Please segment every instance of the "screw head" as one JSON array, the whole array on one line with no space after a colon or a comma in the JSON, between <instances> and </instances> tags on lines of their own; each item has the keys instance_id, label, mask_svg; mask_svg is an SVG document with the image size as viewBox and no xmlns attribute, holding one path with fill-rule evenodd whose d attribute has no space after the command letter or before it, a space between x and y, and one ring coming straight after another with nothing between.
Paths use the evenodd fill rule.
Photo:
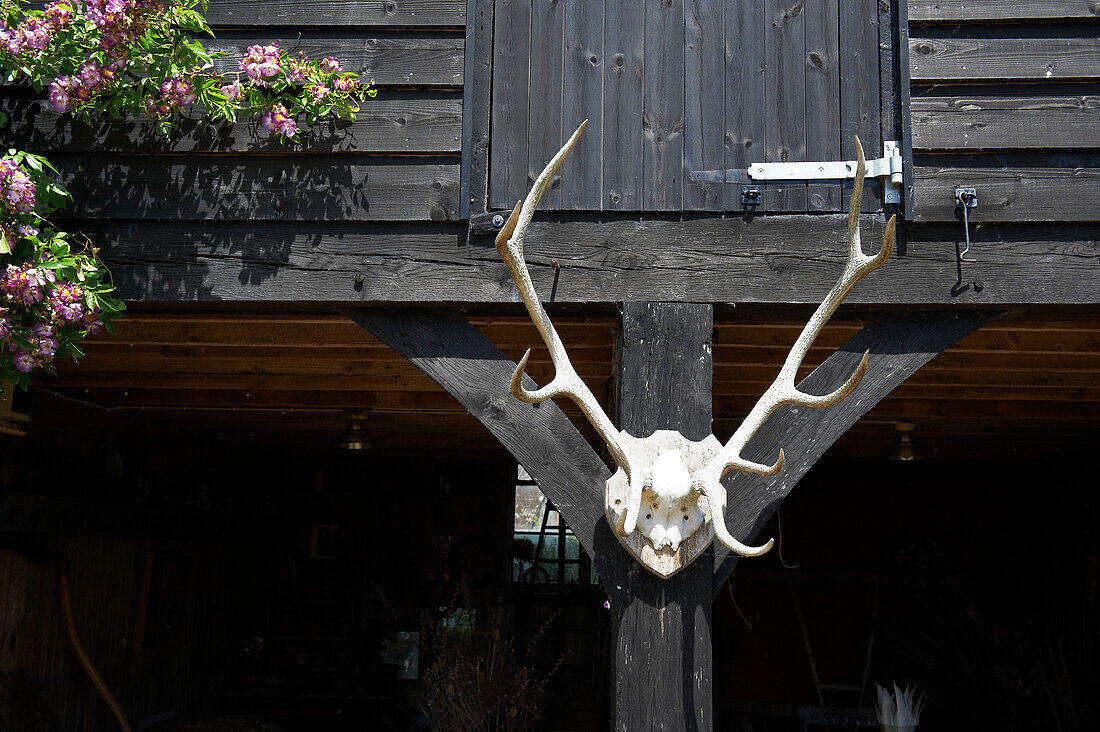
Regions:
<instances>
[{"instance_id":1,"label":"screw head","mask_svg":"<svg viewBox=\"0 0 1100 732\"><path fill-rule=\"evenodd\" d=\"M501 228L505 221L504 217L500 214L497 214L492 217L491 224L496 228Z\"/></svg>"}]
</instances>

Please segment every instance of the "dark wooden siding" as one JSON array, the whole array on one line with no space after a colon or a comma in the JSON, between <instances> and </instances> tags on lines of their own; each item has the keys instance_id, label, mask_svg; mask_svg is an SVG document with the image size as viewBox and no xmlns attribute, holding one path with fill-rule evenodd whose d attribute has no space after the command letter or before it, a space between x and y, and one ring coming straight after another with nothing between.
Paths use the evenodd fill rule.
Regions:
<instances>
[{"instance_id":1,"label":"dark wooden siding","mask_svg":"<svg viewBox=\"0 0 1100 732\"><path fill-rule=\"evenodd\" d=\"M954 221L956 214L954 191L957 187L977 187L979 207L975 214L976 221L1100 221L1100 52L1100 7L1094 2L962 2L958 0L909 0L912 138L915 155L915 218L919 221Z\"/></svg>"},{"instance_id":2,"label":"dark wooden siding","mask_svg":"<svg viewBox=\"0 0 1100 732\"><path fill-rule=\"evenodd\" d=\"M882 155L879 8L874 0L770 0L748 3L727 3L710 0L649 0L633 4L601 0L498 0L495 4L494 66L491 130L489 208L508 209L524 194L551 155L584 118L590 123L560 180L543 201L546 208L569 210L689 211L742 209L739 185L691 179L691 172L744 168L755 162L852 159L857 133L871 157ZM841 211L844 203L840 184L768 183L763 206L752 210L782 212ZM878 208L877 195L869 197L869 208Z\"/></svg>"},{"instance_id":3,"label":"dark wooden siding","mask_svg":"<svg viewBox=\"0 0 1100 732\"><path fill-rule=\"evenodd\" d=\"M212 223L248 222L259 230L277 221L322 247L329 235L319 222L445 222L458 220L462 139L462 93L464 61L465 0L395 0L391 2L257 2L210 0L208 16L217 34L210 47L229 53L219 64L233 70L247 45L274 41L312 56L337 55L347 69L377 82L379 97L365 100L356 123L339 122L302 130L303 144L283 146L256 124L218 125L187 119L170 139L158 139L148 118L90 127L18 91L3 102L14 118L5 135L7 144L47 153L60 169L76 200L64 224L76 230L92 228L127 297L165 299L194 296L186 282L159 282L167 273L130 277L126 267L136 250L162 260L233 248L218 237ZM145 242L136 224L152 220L166 222L162 237Z\"/></svg>"}]
</instances>

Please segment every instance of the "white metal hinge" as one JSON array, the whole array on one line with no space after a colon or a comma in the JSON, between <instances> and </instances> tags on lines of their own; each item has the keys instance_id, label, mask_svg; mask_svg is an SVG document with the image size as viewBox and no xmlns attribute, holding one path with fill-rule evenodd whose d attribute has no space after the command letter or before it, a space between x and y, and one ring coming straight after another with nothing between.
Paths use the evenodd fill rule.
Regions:
<instances>
[{"instance_id":1,"label":"white metal hinge","mask_svg":"<svg viewBox=\"0 0 1100 732\"><path fill-rule=\"evenodd\" d=\"M747 169L748 176L753 180L766 181L836 180L855 179L856 173L857 161L753 163ZM902 167L903 163L899 143L895 141L887 141L883 143L884 157L866 161L866 177L880 179L883 185L884 203L900 203L903 180Z\"/></svg>"}]
</instances>

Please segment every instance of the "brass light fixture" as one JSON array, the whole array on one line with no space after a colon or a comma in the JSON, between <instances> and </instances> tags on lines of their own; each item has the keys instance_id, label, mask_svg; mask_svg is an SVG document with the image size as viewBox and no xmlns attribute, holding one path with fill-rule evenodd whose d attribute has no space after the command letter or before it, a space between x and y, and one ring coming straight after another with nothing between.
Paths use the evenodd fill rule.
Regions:
<instances>
[{"instance_id":1,"label":"brass light fixture","mask_svg":"<svg viewBox=\"0 0 1100 732\"><path fill-rule=\"evenodd\" d=\"M344 450L355 451L371 450L372 446L367 436L366 427L367 416L366 412L358 412L350 415L349 420L340 438L339 447Z\"/></svg>"},{"instance_id":2,"label":"brass light fixture","mask_svg":"<svg viewBox=\"0 0 1100 732\"><path fill-rule=\"evenodd\" d=\"M894 424L895 440L890 456L890 460L906 462L918 460L920 456L917 451L914 436L916 425L911 422L899 422Z\"/></svg>"}]
</instances>

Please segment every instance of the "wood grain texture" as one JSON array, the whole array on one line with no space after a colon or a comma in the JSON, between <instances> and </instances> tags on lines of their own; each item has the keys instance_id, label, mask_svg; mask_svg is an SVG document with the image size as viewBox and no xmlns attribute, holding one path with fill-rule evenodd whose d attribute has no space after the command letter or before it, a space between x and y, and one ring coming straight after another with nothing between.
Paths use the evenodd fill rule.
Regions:
<instances>
[{"instance_id":1,"label":"wood grain texture","mask_svg":"<svg viewBox=\"0 0 1100 732\"><path fill-rule=\"evenodd\" d=\"M284 154L345 152L443 154L454 155L461 151L462 104L460 99L445 93L429 92L412 97L392 96L366 101L354 122L336 121L310 126L301 121L297 144L285 144L253 122L234 124L208 122L202 119L183 119L169 137L158 134L155 123L145 115L131 120L108 121L90 125L69 114L58 115L43 101L28 102L18 98L4 100L0 106L11 118L2 138L7 143L32 152L202 153L213 152L271 152Z\"/></svg>"},{"instance_id":2,"label":"wood grain texture","mask_svg":"<svg viewBox=\"0 0 1100 732\"><path fill-rule=\"evenodd\" d=\"M600 210L602 201L603 143L603 67L605 63L604 46L604 3L600 0L561 0L565 3L564 52L564 78L561 117L562 135L568 137L586 118L589 124L570 157L568 170L563 170L562 208L577 210Z\"/></svg>"},{"instance_id":3,"label":"wood grain texture","mask_svg":"<svg viewBox=\"0 0 1100 732\"><path fill-rule=\"evenodd\" d=\"M856 159L855 138L858 135L868 159L881 157L883 152L881 126L878 14L876 0L846 0L840 4L841 100L841 129L840 142L842 159L851 160ZM882 208L881 184L876 180L866 182L862 203L862 211L876 211ZM851 181L844 186L845 208L851 192Z\"/></svg>"},{"instance_id":4,"label":"wood grain texture","mask_svg":"<svg viewBox=\"0 0 1100 732\"><path fill-rule=\"evenodd\" d=\"M531 47L531 3L527 0L496 0L494 14L494 28L493 43L491 137L489 191L490 207L510 209L527 194L528 184L529 58Z\"/></svg>"},{"instance_id":5,"label":"wood grain texture","mask_svg":"<svg viewBox=\"0 0 1100 732\"><path fill-rule=\"evenodd\" d=\"M903 158L903 175L902 212L904 220L911 221L914 217L913 149L911 110L911 93L909 46L908 0L898 0L898 4L892 8L892 20L894 27L894 57L895 61L892 71L896 88L896 99L898 111L897 126L900 130L901 153Z\"/></svg>"},{"instance_id":6,"label":"wood grain texture","mask_svg":"<svg viewBox=\"0 0 1100 732\"><path fill-rule=\"evenodd\" d=\"M765 40L765 20L764 4L759 2L729 3L725 10L726 59L725 72L725 114L726 168L747 169L750 164L765 160L765 121L763 111L766 105ZM733 211L749 210L762 212L767 210L766 201L757 206L743 206L739 185L726 184L725 189L725 209Z\"/></svg>"},{"instance_id":7,"label":"wood grain texture","mask_svg":"<svg viewBox=\"0 0 1100 732\"><path fill-rule=\"evenodd\" d=\"M713 728L713 667L711 629L713 550L704 551L688 568L664 581L641 569L621 548L616 556L616 575L606 580L616 627L615 643L614 730L624 732L639 730L709 730ZM626 303L623 308L617 350L618 426L634 435L645 436L658 429L676 429L690 439L706 438L711 428L711 332L713 321L711 306L679 303Z\"/></svg>"},{"instance_id":8,"label":"wood grain texture","mask_svg":"<svg viewBox=\"0 0 1100 732\"><path fill-rule=\"evenodd\" d=\"M907 377L944 350L995 318L996 312L971 311L963 312L903 313L879 316L799 384L800 388L810 393L825 393L839 384L852 372L865 351L870 351L866 375L856 388L842 403L826 408L784 407L777 411L747 445L744 455L746 459L763 462L773 460L781 447L786 455L785 467L777 476L769 477L735 472L725 480L731 498L725 519L732 535L747 543L754 543L762 526L805 473L845 431ZM713 589L717 593L740 558L717 546Z\"/></svg>"},{"instance_id":9,"label":"wood grain texture","mask_svg":"<svg viewBox=\"0 0 1100 732\"><path fill-rule=\"evenodd\" d=\"M910 72L912 81L922 83L976 81L1075 81L1100 78L1100 38L1090 37L1042 38L996 38L950 37L946 38L911 38L910 43Z\"/></svg>"},{"instance_id":10,"label":"wood grain texture","mask_svg":"<svg viewBox=\"0 0 1100 732\"><path fill-rule=\"evenodd\" d=\"M253 0L209 0L207 19L212 26L376 26L403 27L450 27L461 29L465 24L466 0L344 0L332 3L306 2L299 0L270 0L260 3Z\"/></svg>"},{"instance_id":11,"label":"wood grain texture","mask_svg":"<svg viewBox=\"0 0 1100 732\"><path fill-rule=\"evenodd\" d=\"M684 112L684 3L665 0L645 0L645 40L643 90L643 126L644 154L642 183L644 210L681 210L683 192Z\"/></svg>"},{"instance_id":12,"label":"wood grain texture","mask_svg":"<svg viewBox=\"0 0 1100 732\"><path fill-rule=\"evenodd\" d=\"M405 357L445 389L491 431L527 471L561 513L603 577L615 577L614 555L605 552L609 539L619 553L624 553L611 536L603 512L603 484L612 473L566 417L551 401L532 406L513 398L508 385L516 365L453 309L383 309L357 308L345 310L345 315ZM597 539L597 526L607 529L605 535ZM526 388L534 388L533 380L525 379Z\"/></svg>"},{"instance_id":13,"label":"wood grain texture","mask_svg":"<svg viewBox=\"0 0 1100 732\"><path fill-rule=\"evenodd\" d=\"M807 160L806 127L805 0L764 0L765 16L765 75L766 101L764 118L765 140L765 162L794 162ZM766 210L771 211L806 211L806 182L772 181L765 183L764 195Z\"/></svg>"},{"instance_id":14,"label":"wood grain texture","mask_svg":"<svg viewBox=\"0 0 1100 732\"><path fill-rule=\"evenodd\" d=\"M960 187L977 187L979 194L979 207L971 218L973 224L980 225L988 221L1100 221L1100 168L1022 167L991 168L981 167L936 167L920 164L915 167L915 220L920 221L953 221L957 218L953 192Z\"/></svg>"},{"instance_id":15,"label":"wood grain texture","mask_svg":"<svg viewBox=\"0 0 1100 732\"><path fill-rule=\"evenodd\" d=\"M840 33L838 0L820 0L806 4L805 66L806 70L806 128L807 160L816 161L841 160L841 81L839 47ZM809 211L841 211L845 205L843 185L839 182L811 182L807 186L806 204Z\"/></svg>"},{"instance_id":16,"label":"wood grain texture","mask_svg":"<svg viewBox=\"0 0 1100 732\"><path fill-rule=\"evenodd\" d=\"M696 170L713 170L725 168L725 22L724 13L728 4L717 0L686 0L684 4L685 20L684 77L685 100L683 182L683 210L724 210L726 184L691 180L690 173Z\"/></svg>"},{"instance_id":17,"label":"wood grain texture","mask_svg":"<svg viewBox=\"0 0 1100 732\"><path fill-rule=\"evenodd\" d=\"M563 135L563 89L566 3L561 0L536 0L532 2L531 19L531 72L529 78L529 119L536 121L528 128L527 179L529 187L560 148L566 138L584 118L584 116ZM559 209L562 204L562 178L559 172L544 195L540 207L544 210ZM601 135L597 126L586 129L584 138ZM576 150L570 157L578 156ZM567 120L566 127L573 123Z\"/></svg>"},{"instance_id":18,"label":"wood grain texture","mask_svg":"<svg viewBox=\"0 0 1100 732\"><path fill-rule=\"evenodd\" d=\"M304 224L204 222L201 228L154 222L88 221L81 228L100 247L124 298L143 300L354 302L517 303L514 286L488 237L467 239L460 226L390 228L377 225L370 231L355 223L327 222L322 230ZM671 221L532 223L526 255L536 288L546 302L618 303L659 295L667 301L816 305L835 281L844 264L842 216L819 216ZM855 288L846 302L889 306L1090 305L1100 301L1100 227L1079 225L981 225L973 230L974 254L981 263L968 269L967 277L984 279L983 290L960 285L956 257L963 236L960 223L921 228L911 233L905 251ZM869 245L881 239L881 221L864 222L864 239Z\"/></svg>"},{"instance_id":19,"label":"wood grain texture","mask_svg":"<svg viewBox=\"0 0 1100 732\"><path fill-rule=\"evenodd\" d=\"M463 155L463 185L460 217L468 220L484 213L488 206L490 136L491 131L494 4L493 0L469 0L471 10L466 41L466 71L464 77L464 129L468 131L468 136L464 136Z\"/></svg>"},{"instance_id":20,"label":"wood grain texture","mask_svg":"<svg viewBox=\"0 0 1100 732\"><path fill-rule=\"evenodd\" d=\"M1100 4L1094 0L1032 0L1026 3L1015 0L909 0L909 22L918 23L988 21L1093 19L1100 17Z\"/></svg>"},{"instance_id":21,"label":"wood grain texture","mask_svg":"<svg viewBox=\"0 0 1100 732\"><path fill-rule=\"evenodd\" d=\"M605 56L603 84L603 144L604 148L603 171L604 191L602 207L608 210L638 210L642 209L643 177L643 90L645 26L643 13L636 12L634 4L619 2L605 3Z\"/></svg>"},{"instance_id":22,"label":"wood grain texture","mask_svg":"<svg viewBox=\"0 0 1100 732\"><path fill-rule=\"evenodd\" d=\"M304 53L308 58L338 57L344 70L361 74L364 80L374 79L377 86L411 86L460 87L463 82L464 40L459 36L427 35L413 32L375 37L364 37L360 31L337 31L328 27L324 30L304 30L300 37L282 28L261 38L266 43L276 43L283 49L294 49L294 53ZM224 52L227 56L215 60L215 70L225 73L239 72L238 61L245 56L247 47L258 42L256 29L241 30L219 30L217 37L204 43L210 51Z\"/></svg>"},{"instance_id":23,"label":"wood grain texture","mask_svg":"<svg viewBox=\"0 0 1100 732\"><path fill-rule=\"evenodd\" d=\"M912 99L913 147L922 150L1074 150L1100 147L1100 96L1017 96L923 97Z\"/></svg>"},{"instance_id":24,"label":"wood grain texture","mask_svg":"<svg viewBox=\"0 0 1100 732\"><path fill-rule=\"evenodd\" d=\"M186 160L140 156L65 156L54 160L75 201L74 214L90 219L154 219L203 220L214 217L226 220L321 220L345 219L367 221L454 220L458 215L458 163L386 161L360 157L316 156L286 159L246 156L199 157Z\"/></svg>"}]
</instances>

